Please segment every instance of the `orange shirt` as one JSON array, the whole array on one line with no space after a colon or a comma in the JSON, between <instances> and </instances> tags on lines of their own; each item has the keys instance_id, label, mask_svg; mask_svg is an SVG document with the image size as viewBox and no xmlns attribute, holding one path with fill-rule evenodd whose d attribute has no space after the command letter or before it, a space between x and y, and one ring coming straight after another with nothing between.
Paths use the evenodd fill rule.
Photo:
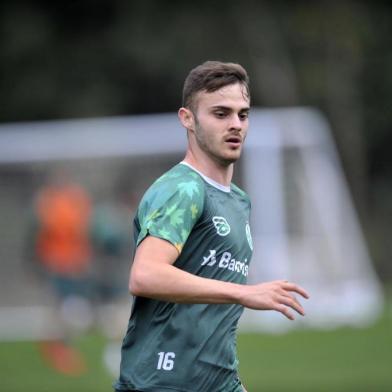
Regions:
<instances>
[{"instance_id":1,"label":"orange shirt","mask_svg":"<svg viewBox=\"0 0 392 392\"><path fill-rule=\"evenodd\" d=\"M87 270L91 255L91 250L89 238L89 223L91 211L91 203L87 194L82 188L76 185L67 185L59 187L50 186L41 191L38 197L37 204L37 212L39 223L39 231L36 245L37 247L36 251L41 260L52 272L66 274L77 274Z\"/></svg>"}]
</instances>

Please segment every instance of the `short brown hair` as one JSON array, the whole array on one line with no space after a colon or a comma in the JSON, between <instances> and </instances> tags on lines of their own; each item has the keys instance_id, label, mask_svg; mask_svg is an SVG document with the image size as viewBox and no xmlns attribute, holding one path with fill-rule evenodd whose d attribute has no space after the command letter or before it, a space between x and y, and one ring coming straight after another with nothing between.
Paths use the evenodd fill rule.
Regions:
<instances>
[{"instance_id":1,"label":"short brown hair","mask_svg":"<svg viewBox=\"0 0 392 392\"><path fill-rule=\"evenodd\" d=\"M250 96L249 85L249 78L245 69L241 65L234 63L226 63L218 61L207 61L191 70L184 83L183 94L183 101L182 103L184 107L192 108L196 94L201 91L212 92L216 91L225 86L237 83L243 84L246 90L246 94Z\"/></svg>"}]
</instances>

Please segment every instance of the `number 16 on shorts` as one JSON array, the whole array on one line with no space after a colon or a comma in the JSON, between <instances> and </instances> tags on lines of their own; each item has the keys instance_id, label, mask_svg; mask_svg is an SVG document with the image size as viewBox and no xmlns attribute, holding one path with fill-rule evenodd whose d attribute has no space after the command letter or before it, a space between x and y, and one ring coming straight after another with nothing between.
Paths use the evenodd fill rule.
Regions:
<instances>
[{"instance_id":1,"label":"number 16 on shorts","mask_svg":"<svg viewBox=\"0 0 392 392\"><path fill-rule=\"evenodd\" d=\"M157 369L160 370L170 371L173 369L174 365L175 353L173 352L159 352L158 355L158 360Z\"/></svg>"}]
</instances>

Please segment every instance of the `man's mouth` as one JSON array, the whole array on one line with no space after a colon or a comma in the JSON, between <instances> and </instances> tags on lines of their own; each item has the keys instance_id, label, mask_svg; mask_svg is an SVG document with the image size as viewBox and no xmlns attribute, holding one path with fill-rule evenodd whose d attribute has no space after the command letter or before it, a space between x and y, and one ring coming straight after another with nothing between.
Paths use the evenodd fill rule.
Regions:
<instances>
[{"instance_id":1,"label":"man's mouth","mask_svg":"<svg viewBox=\"0 0 392 392\"><path fill-rule=\"evenodd\" d=\"M237 136L230 136L224 141L227 143L232 147L235 148L241 147L240 146L242 142L242 141L241 137Z\"/></svg>"}]
</instances>

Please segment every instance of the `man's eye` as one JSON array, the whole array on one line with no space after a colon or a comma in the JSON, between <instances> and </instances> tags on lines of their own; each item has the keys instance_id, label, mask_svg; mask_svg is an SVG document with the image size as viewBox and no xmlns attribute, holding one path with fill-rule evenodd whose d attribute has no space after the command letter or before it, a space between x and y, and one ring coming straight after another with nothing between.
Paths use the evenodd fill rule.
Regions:
<instances>
[{"instance_id":1,"label":"man's eye","mask_svg":"<svg viewBox=\"0 0 392 392\"><path fill-rule=\"evenodd\" d=\"M239 116L241 120L244 120L248 118L249 114L250 113L241 113Z\"/></svg>"},{"instance_id":2,"label":"man's eye","mask_svg":"<svg viewBox=\"0 0 392 392\"><path fill-rule=\"evenodd\" d=\"M219 118L224 118L226 115L226 113L222 112L215 112L215 115Z\"/></svg>"}]
</instances>

